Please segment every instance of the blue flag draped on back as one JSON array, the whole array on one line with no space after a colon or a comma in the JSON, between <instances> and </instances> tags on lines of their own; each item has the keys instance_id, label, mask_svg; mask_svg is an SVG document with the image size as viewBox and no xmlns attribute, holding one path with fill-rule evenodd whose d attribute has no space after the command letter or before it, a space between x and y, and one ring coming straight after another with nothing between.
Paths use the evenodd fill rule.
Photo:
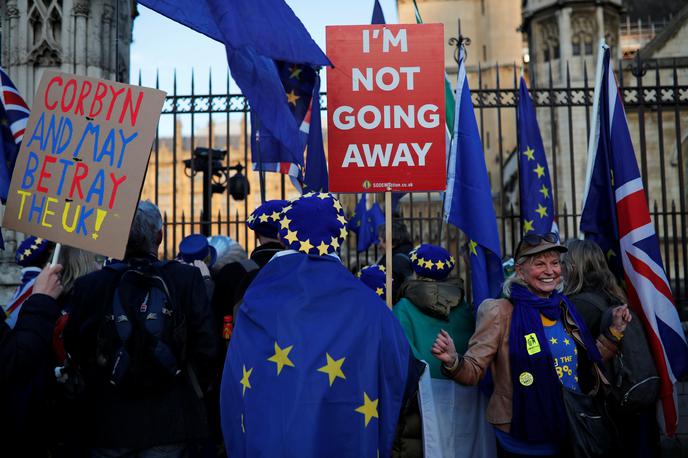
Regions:
<instances>
[{"instance_id":1,"label":"blue flag draped on back","mask_svg":"<svg viewBox=\"0 0 688 458\"><path fill-rule=\"evenodd\" d=\"M660 399L658 413L663 420L661 426L664 432L670 436L675 433L678 421L675 386L676 382L688 374L688 347L660 255L659 243L650 214L626 119L622 100L619 93L611 63L609 47L602 42L599 52L592 123L588 154L588 168L581 226L586 238L594 240L602 247L611 265L623 273L630 306L641 318L660 379Z\"/></svg>"},{"instance_id":2,"label":"blue flag draped on back","mask_svg":"<svg viewBox=\"0 0 688 458\"><path fill-rule=\"evenodd\" d=\"M518 151L520 206L520 211L524 234L531 232L542 234L553 231L554 211L552 189L543 143L537 121L535 109L533 104L524 78L520 77L519 98L517 110L518 132Z\"/></svg>"},{"instance_id":3,"label":"blue flag draped on back","mask_svg":"<svg viewBox=\"0 0 688 458\"><path fill-rule=\"evenodd\" d=\"M321 123L320 94L320 80L319 76L316 72L312 96L311 108L302 125L302 131L307 130L307 140L306 168L303 185L304 192L314 191L315 192L327 192L329 187L328 182L328 174L323 142Z\"/></svg>"},{"instance_id":4,"label":"blue flag draped on back","mask_svg":"<svg viewBox=\"0 0 688 458\"><path fill-rule=\"evenodd\" d=\"M356 206L354 214L348 222L348 229L357 234L357 252L366 251L371 245L379 243L378 231L378 227L385 224L384 214L377 202L373 204L371 208L367 210L366 199L366 194L364 192Z\"/></svg>"},{"instance_id":5,"label":"blue flag draped on back","mask_svg":"<svg viewBox=\"0 0 688 458\"><path fill-rule=\"evenodd\" d=\"M316 81L316 72L312 67L280 61L275 62L293 122L300 128L300 143L296 152L292 151L270 132L262 123L262 118L253 111L251 113L251 145L253 170L271 171L286 174L299 180L303 180L302 171L304 165L303 154L308 138L308 127L305 122L310 110L312 96Z\"/></svg>"},{"instance_id":6,"label":"blue flag draped on back","mask_svg":"<svg viewBox=\"0 0 688 458\"><path fill-rule=\"evenodd\" d=\"M417 383L418 375L410 347L398 321L374 292L348 272L337 257L329 255L319 257L287 251L272 259L260 272L248 290L241 305L227 356L222 380L221 405L222 428L228 454L232 457L277 456L322 457L369 457L390 456L398 419L408 389Z\"/></svg>"},{"instance_id":7,"label":"blue flag draped on back","mask_svg":"<svg viewBox=\"0 0 688 458\"><path fill-rule=\"evenodd\" d=\"M457 86L454 132L449 152L447 190L445 194L444 211L445 220L462 230L468 239L468 255L470 262L474 310L484 299L497 297L503 278L499 239L489 180L482 146L473 107L465 69L464 54L462 49L460 57Z\"/></svg>"},{"instance_id":8,"label":"blue flag draped on back","mask_svg":"<svg viewBox=\"0 0 688 458\"><path fill-rule=\"evenodd\" d=\"M250 102L251 110L259 119L263 137L270 136L278 141L289 154L285 156L289 162L302 165L304 142L299 130L299 124L293 114L275 63L279 61L312 66L332 65L313 40L301 22L283 0L140 0L141 4L152 9L165 16L224 44L232 76Z\"/></svg>"},{"instance_id":9,"label":"blue flag draped on back","mask_svg":"<svg viewBox=\"0 0 688 458\"><path fill-rule=\"evenodd\" d=\"M374 0L374 6L372 15L371 24L386 24L385 19L379 0Z\"/></svg>"}]
</instances>

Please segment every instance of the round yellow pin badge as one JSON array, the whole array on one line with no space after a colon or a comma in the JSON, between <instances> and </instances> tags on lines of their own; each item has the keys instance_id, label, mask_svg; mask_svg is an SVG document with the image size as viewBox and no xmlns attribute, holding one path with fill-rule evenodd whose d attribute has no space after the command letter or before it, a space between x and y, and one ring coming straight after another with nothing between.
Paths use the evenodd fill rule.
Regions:
<instances>
[{"instance_id":1,"label":"round yellow pin badge","mask_svg":"<svg viewBox=\"0 0 688 458\"><path fill-rule=\"evenodd\" d=\"M534 379L532 374L528 372L522 372L519 377L519 382L524 386L529 386L533 384Z\"/></svg>"}]
</instances>

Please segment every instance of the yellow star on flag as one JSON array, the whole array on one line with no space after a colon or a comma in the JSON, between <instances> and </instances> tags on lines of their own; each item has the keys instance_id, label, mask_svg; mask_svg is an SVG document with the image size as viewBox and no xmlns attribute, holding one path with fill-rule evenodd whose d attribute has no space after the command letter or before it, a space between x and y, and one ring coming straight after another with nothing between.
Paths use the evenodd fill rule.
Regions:
<instances>
[{"instance_id":1,"label":"yellow star on flag","mask_svg":"<svg viewBox=\"0 0 688 458\"><path fill-rule=\"evenodd\" d=\"M255 219L255 216L252 214L251 214L248 219L248 223L252 223Z\"/></svg>"},{"instance_id":2,"label":"yellow star on flag","mask_svg":"<svg viewBox=\"0 0 688 458\"><path fill-rule=\"evenodd\" d=\"M414 252L412 252L410 256L410 260L413 261L417 259L417 254Z\"/></svg>"},{"instance_id":3,"label":"yellow star on flag","mask_svg":"<svg viewBox=\"0 0 688 458\"><path fill-rule=\"evenodd\" d=\"M24 251L24 255L27 256L31 255L31 253L32 253L30 249L25 249Z\"/></svg>"},{"instance_id":4,"label":"yellow star on flag","mask_svg":"<svg viewBox=\"0 0 688 458\"><path fill-rule=\"evenodd\" d=\"M288 211L292 208L292 205L291 204L287 206L282 209L282 213L286 213Z\"/></svg>"},{"instance_id":5,"label":"yellow star on flag","mask_svg":"<svg viewBox=\"0 0 688 458\"><path fill-rule=\"evenodd\" d=\"M437 261L436 264L437 268L441 270L443 270L445 265L445 263L441 261Z\"/></svg>"},{"instance_id":6,"label":"yellow star on flag","mask_svg":"<svg viewBox=\"0 0 688 458\"><path fill-rule=\"evenodd\" d=\"M540 188L539 192L542 193L544 198L548 198L549 196L549 190L543 183L541 190Z\"/></svg>"},{"instance_id":7,"label":"yellow star on flag","mask_svg":"<svg viewBox=\"0 0 688 458\"><path fill-rule=\"evenodd\" d=\"M528 146L526 150L522 153L528 158L529 162L530 160L534 160L534 150Z\"/></svg>"},{"instance_id":8,"label":"yellow star on flag","mask_svg":"<svg viewBox=\"0 0 688 458\"><path fill-rule=\"evenodd\" d=\"M268 222L269 220L269 216L266 214L262 214L261 216L260 214L259 220L261 223Z\"/></svg>"},{"instance_id":9,"label":"yellow star on flag","mask_svg":"<svg viewBox=\"0 0 688 458\"><path fill-rule=\"evenodd\" d=\"M527 233L531 231L534 231L534 225L533 227L534 220L524 220L524 222L523 229L525 233Z\"/></svg>"},{"instance_id":10,"label":"yellow star on flag","mask_svg":"<svg viewBox=\"0 0 688 458\"><path fill-rule=\"evenodd\" d=\"M385 266L381 266L380 264L379 268L382 272L386 272Z\"/></svg>"},{"instance_id":11,"label":"yellow star on flag","mask_svg":"<svg viewBox=\"0 0 688 458\"><path fill-rule=\"evenodd\" d=\"M346 238L347 234L347 230L346 227L342 227L341 229L340 227L340 238Z\"/></svg>"},{"instance_id":12,"label":"yellow star on flag","mask_svg":"<svg viewBox=\"0 0 688 458\"><path fill-rule=\"evenodd\" d=\"M375 289L377 290L375 291L378 296L382 296L384 293L384 292L383 288L379 287Z\"/></svg>"},{"instance_id":13,"label":"yellow star on flag","mask_svg":"<svg viewBox=\"0 0 688 458\"><path fill-rule=\"evenodd\" d=\"M568 345L566 346L570 345L570 340L567 338L565 338L564 341L565 345Z\"/></svg>"},{"instance_id":14,"label":"yellow star on flag","mask_svg":"<svg viewBox=\"0 0 688 458\"><path fill-rule=\"evenodd\" d=\"M254 368L250 368L247 372L245 365L243 365L242 368L243 375L241 380L240 383L243 387L242 392L242 396L245 395L245 392L247 388L251 388L250 380L249 379Z\"/></svg>"},{"instance_id":15,"label":"yellow star on flag","mask_svg":"<svg viewBox=\"0 0 688 458\"><path fill-rule=\"evenodd\" d=\"M341 378L345 380L346 378L341 368L345 360L345 356L338 360L334 360L327 352L326 355L327 364L316 371L322 372L328 374L329 380L329 384L331 387L337 377Z\"/></svg>"},{"instance_id":16,"label":"yellow star on flag","mask_svg":"<svg viewBox=\"0 0 688 458\"><path fill-rule=\"evenodd\" d=\"M431 269L434 267L434 263L430 260L427 260L425 263L426 268Z\"/></svg>"},{"instance_id":17,"label":"yellow star on flag","mask_svg":"<svg viewBox=\"0 0 688 458\"><path fill-rule=\"evenodd\" d=\"M342 208L341 204L338 200L333 198L333 206L338 210L342 210Z\"/></svg>"},{"instance_id":18,"label":"yellow star on flag","mask_svg":"<svg viewBox=\"0 0 688 458\"><path fill-rule=\"evenodd\" d=\"M300 75L303 69L297 65L294 65L289 68L290 74L290 79L293 78L300 79Z\"/></svg>"},{"instance_id":19,"label":"yellow star on flag","mask_svg":"<svg viewBox=\"0 0 688 458\"><path fill-rule=\"evenodd\" d=\"M280 212L274 211L271 215L272 220L274 221L278 221L280 217Z\"/></svg>"},{"instance_id":20,"label":"yellow star on flag","mask_svg":"<svg viewBox=\"0 0 688 458\"><path fill-rule=\"evenodd\" d=\"M336 219L341 223L344 225L346 225L347 221L345 217L342 215L338 215Z\"/></svg>"},{"instance_id":21,"label":"yellow star on flag","mask_svg":"<svg viewBox=\"0 0 688 458\"><path fill-rule=\"evenodd\" d=\"M285 348L280 348L276 341L274 345L275 354L271 356L268 360L277 364L277 375L279 375L284 366L295 367L293 363L288 356L294 345L289 346Z\"/></svg>"},{"instance_id":22,"label":"yellow star on flag","mask_svg":"<svg viewBox=\"0 0 688 458\"><path fill-rule=\"evenodd\" d=\"M453 256L450 256L450 261L452 264L456 264L454 263L456 262Z\"/></svg>"},{"instance_id":23,"label":"yellow star on flag","mask_svg":"<svg viewBox=\"0 0 688 458\"><path fill-rule=\"evenodd\" d=\"M319 198L322 200L323 200L329 197L329 195L330 194L321 192L316 196Z\"/></svg>"},{"instance_id":24,"label":"yellow star on flag","mask_svg":"<svg viewBox=\"0 0 688 458\"><path fill-rule=\"evenodd\" d=\"M35 241L37 244L42 242L43 240L42 238L38 237L35 240Z\"/></svg>"},{"instance_id":25,"label":"yellow star on flag","mask_svg":"<svg viewBox=\"0 0 688 458\"><path fill-rule=\"evenodd\" d=\"M538 208L534 211L539 214L541 218L544 218L546 216L548 216L547 212L547 208L542 206L541 204L538 204Z\"/></svg>"},{"instance_id":26,"label":"yellow star on flag","mask_svg":"<svg viewBox=\"0 0 688 458\"><path fill-rule=\"evenodd\" d=\"M550 342L553 344L557 344L558 342L556 338L552 337L551 339L550 337Z\"/></svg>"},{"instance_id":27,"label":"yellow star on flag","mask_svg":"<svg viewBox=\"0 0 688 458\"><path fill-rule=\"evenodd\" d=\"M328 254L329 245L327 244L323 241L321 241L320 246L319 244L317 248L319 252L319 255L324 255Z\"/></svg>"},{"instance_id":28,"label":"yellow star on flag","mask_svg":"<svg viewBox=\"0 0 688 458\"><path fill-rule=\"evenodd\" d=\"M280 222L280 227L283 229L289 229L289 224L291 221L290 219L285 216Z\"/></svg>"},{"instance_id":29,"label":"yellow star on flag","mask_svg":"<svg viewBox=\"0 0 688 458\"><path fill-rule=\"evenodd\" d=\"M538 164L537 163L537 167L533 171L537 174L538 178L542 178L540 177L544 176L544 167Z\"/></svg>"},{"instance_id":30,"label":"yellow star on flag","mask_svg":"<svg viewBox=\"0 0 688 458\"><path fill-rule=\"evenodd\" d=\"M331 242L330 244L335 250L339 248L340 245L338 239L335 237L331 237Z\"/></svg>"},{"instance_id":31,"label":"yellow star on flag","mask_svg":"<svg viewBox=\"0 0 688 458\"><path fill-rule=\"evenodd\" d=\"M299 251L301 251L307 254L309 253L310 249L314 248L314 246L310 243L309 239L304 240L306 241L299 241L300 243Z\"/></svg>"},{"instance_id":32,"label":"yellow star on flag","mask_svg":"<svg viewBox=\"0 0 688 458\"><path fill-rule=\"evenodd\" d=\"M293 243L297 241L298 239L297 235L297 231L292 231L288 229L287 232L286 236L284 237L289 243Z\"/></svg>"},{"instance_id":33,"label":"yellow star on flag","mask_svg":"<svg viewBox=\"0 0 688 458\"><path fill-rule=\"evenodd\" d=\"M416 258L417 262L417 265L421 267L425 264L425 259L421 258Z\"/></svg>"},{"instance_id":34,"label":"yellow star on flag","mask_svg":"<svg viewBox=\"0 0 688 458\"><path fill-rule=\"evenodd\" d=\"M379 418L378 415L377 408L379 399L371 400L368 396L364 391L364 404L355 409L355 411L364 415L365 419L365 426L367 427L369 423L372 418Z\"/></svg>"},{"instance_id":35,"label":"yellow star on flag","mask_svg":"<svg viewBox=\"0 0 688 458\"><path fill-rule=\"evenodd\" d=\"M287 95L288 103L292 104L295 106L296 106L297 100L301 97L297 95L296 95L293 89L288 93L285 95Z\"/></svg>"},{"instance_id":36,"label":"yellow star on flag","mask_svg":"<svg viewBox=\"0 0 688 458\"><path fill-rule=\"evenodd\" d=\"M478 244L475 241L471 240L469 242L469 249L470 253L477 256L477 253L476 248Z\"/></svg>"}]
</instances>

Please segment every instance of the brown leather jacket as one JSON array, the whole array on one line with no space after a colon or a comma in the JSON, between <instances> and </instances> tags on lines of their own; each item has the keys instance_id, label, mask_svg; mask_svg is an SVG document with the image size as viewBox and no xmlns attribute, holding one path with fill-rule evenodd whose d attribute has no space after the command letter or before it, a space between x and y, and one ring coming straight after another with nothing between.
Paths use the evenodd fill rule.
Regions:
<instances>
[{"instance_id":1,"label":"brown leather jacket","mask_svg":"<svg viewBox=\"0 0 688 458\"><path fill-rule=\"evenodd\" d=\"M459 358L458 366L452 371L443 366L443 373L462 385L476 385L483 377L487 369L491 368L494 384L494 390L487 407L486 416L487 421L504 431L509 432L512 415L512 395L513 391L509 355L509 335L513 306L508 299L488 299L481 304L478 310L476 329L469 342L467 352ZM608 382L599 368L584 358L579 358L579 377L581 389L589 394L597 394L602 383L608 386ZM617 350L617 344L603 335L597 338L596 345L605 361L613 357ZM576 342L579 348L583 346L579 331L570 315L565 313L564 325Z\"/></svg>"}]
</instances>

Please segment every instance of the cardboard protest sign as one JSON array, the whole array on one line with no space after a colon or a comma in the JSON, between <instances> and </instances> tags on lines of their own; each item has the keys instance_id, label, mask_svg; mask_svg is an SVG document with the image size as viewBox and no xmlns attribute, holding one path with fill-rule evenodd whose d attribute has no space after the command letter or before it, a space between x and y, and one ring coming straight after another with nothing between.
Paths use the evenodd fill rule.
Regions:
<instances>
[{"instance_id":1,"label":"cardboard protest sign","mask_svg":"<svg viewBox=\"0 0 688 458\"><path fill-rule=\"evenodd\" d=\"M327 54L335 66L327 69L328 115L328 160L330 191L338 192L427 191L446 189L446 148L443 31L443 24L429 24L413 25L330 26L326 28Z\"/></svg>"},{"instance_id":2,"label":"cardboard protest sign","mask_svg":"<svg viewBox=\"0 0 688 458\"><path fill-rule=\"evenodd\" d=\"M166 93L158 90L47 70L40 81L12 178L3 226L12 229L119 259L123 258L130 228L145 175L156 127Z\"/></svg>"}]
</instances>

